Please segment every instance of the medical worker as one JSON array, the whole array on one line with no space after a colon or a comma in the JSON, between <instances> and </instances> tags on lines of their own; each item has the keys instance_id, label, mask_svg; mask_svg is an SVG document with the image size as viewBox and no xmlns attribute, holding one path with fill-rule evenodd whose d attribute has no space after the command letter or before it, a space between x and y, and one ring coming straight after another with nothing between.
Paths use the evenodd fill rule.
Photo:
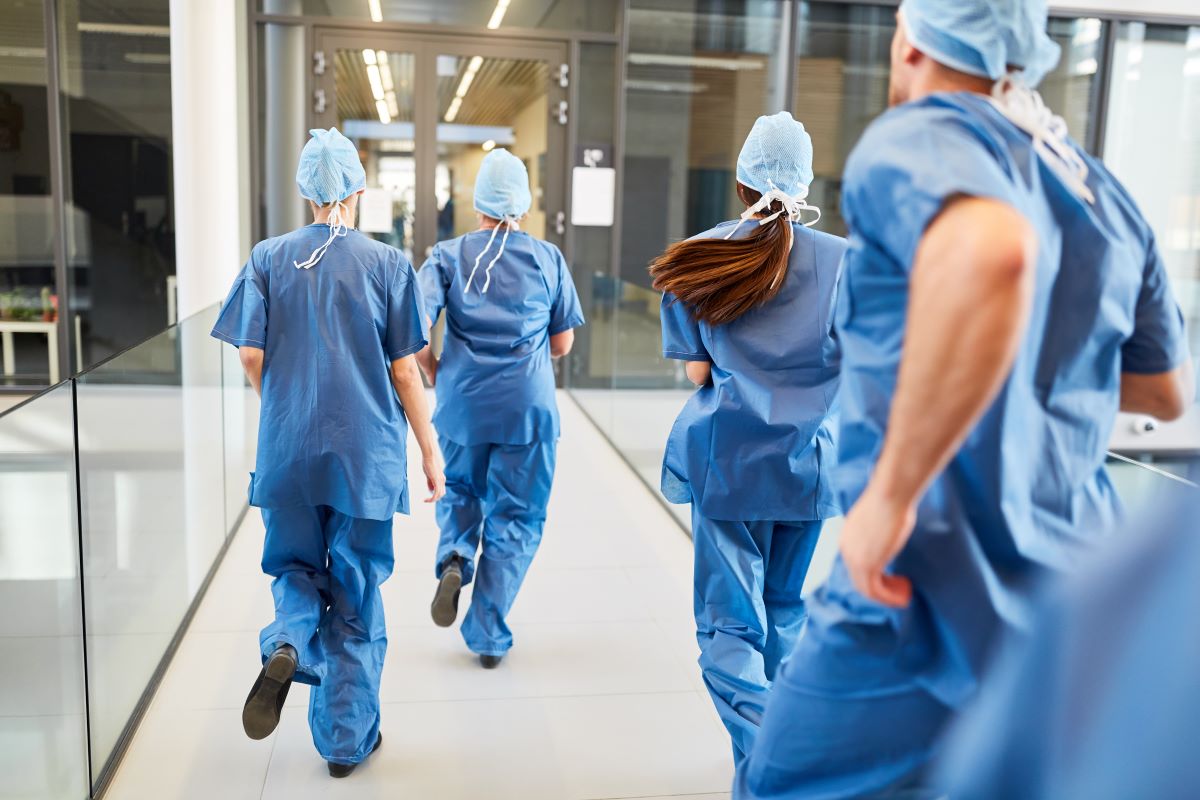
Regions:
<instances>
[{"instance_id":1,"label":"medical worker","mask_svg":"<svg viewBox=\"0 0 1200 800\"><path fill-rule=\"evenodd\" d=\"M1195 797L1200 783L1200 762L1195 755L1200 733L1200 626L1180 623L1181 615L1200 607L1200 538L1196 521L1200 512L1200 493L1184 488L1175 496L1155 497L1155 508L1132 518L1121 535L1076 577L1041 598L1032 635L1007 640L998 664L984 679L980 701L953 730L941 762L944 784L954 800L1028 800L1157 798L1179 800Z\"/></svg>"},{"instance_id":2,"label":"medical worker","mask_svg":"<svg viewBox=\"0 0 1200 800\"><path fill-rule=\"evenodd\" d=\"M662 472L662 492L672 503L691 503L694 546L694 608L703 680L731 736L735 762L749 752L762 717L766 695L780 665L792 649L806 617L801 590L824 519L841 514L828 483L836 462L833 422L841 352L832 333L832 310L846 240L810 229L820 211L804 202L813 179L811 139L800 122L782 112L757 119L737 159L737 193L747 207L741 217L671 247L649 267L656 288L663 292L661 319L664 357L684 361L688 377L699 386L678 417L669 439Z\"/></svg>"},{"instance_id":3,"label":"medical worker","mask_svg":"<svg viewBox=\"0 0 1200 800\"><path fill-rule=\"evenodd\" d=\"M974 697L985 658L1001 632L1030 625L1032 579L1065 570L1119 521L1120 505L1104 466L1105 450L1119 408L1167 419L1181 415L1194 393L1182 318L1148 224L1120 183L1077 145L1033 89L1058 61L1059 49L1048 36L1045 0L903 0L892 50L891 109L868 129L846 166L843 206L851 234L837 306L836 328L843 351L837 485L848 512L834 573L810 602L808 627L775 683L755 749L737 773L735 798L831 798L885 795L920 784L946 721Z\"/></svg>"},{"instance_id":4,"label":"medical worker","mask_svg":"<svg viewBox=\"0 0 1200 800\"><path fill-rule=\"evenodd\" d=\"M418 358L437 394L435 423L446 462L447 492L435 511L441 534L434 570L439 582L430 611L436 624L446 628L456 621L460 588L474 580L470 606L460 629L466 644L486 669L495 668L514 643L506 618L541 541L555 467L559 422L552 360L567 354L584 319L569 269L559 249L519 229L531 205L528 174L522 161L502 148L485 155L477 175L473 199L480 229L436 246L418 274L431 322L445 311L445 340L440 362L427 347Z\"/></svg>"},{"instance_id":5,"label":"medical worker","mask_svg":"<svg viewBox=\"0 0 1200 800\"><path fill-rule=\"evenodd\" d=\"M420 446L431 502L442 496L444 480L415 355L428 342L421 297L413 269L400 252L352 230L358 198L366 181L355 146L335 129L313 131L301 154L296 180L314 215L313 224L257 244L224 305L212 335L239 348L243 367L262 399L256 473L251 476L250 503L261 508L266 530L262 567L273 579L275 619L261 634L262 669L244 706L243 725L250 738L263 739L275 729L292 680L311 685L309 722L316 747L334 777L344 777L381 745L379 688L387 641L380 587L393 570L392 516L409 511L405 446L409 423Z\"/></svg>"}]
</instances>

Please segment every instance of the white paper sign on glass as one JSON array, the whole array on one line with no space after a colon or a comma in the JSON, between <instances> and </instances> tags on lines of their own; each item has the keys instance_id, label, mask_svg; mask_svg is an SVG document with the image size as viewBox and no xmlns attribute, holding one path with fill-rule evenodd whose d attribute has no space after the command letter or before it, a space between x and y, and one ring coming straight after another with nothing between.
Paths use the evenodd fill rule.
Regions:
<instances>
[{"instance_id":1,"label":"white paper sign on glass","mask_svg":"<svg viewBox=\"0 0 1200 800\"><path fill-rule=\"evenodd\" d=\"M393 231L393 199L391 190L379 188L367 188L359 200L359 230L368 233L387 233Z\"/></svg>"},{"instance_id":2,"label":"white paper sign on glass","mask_svg":"<svg viewBox=\"0 0 1200 800\"><path fill-rule=\"evenodd\" d=\"M614 225L615 201L615 169L604 167L574 167L573 172L572 209L571 221L574 226L610 227Z\"/></svg>"}]
</instances>

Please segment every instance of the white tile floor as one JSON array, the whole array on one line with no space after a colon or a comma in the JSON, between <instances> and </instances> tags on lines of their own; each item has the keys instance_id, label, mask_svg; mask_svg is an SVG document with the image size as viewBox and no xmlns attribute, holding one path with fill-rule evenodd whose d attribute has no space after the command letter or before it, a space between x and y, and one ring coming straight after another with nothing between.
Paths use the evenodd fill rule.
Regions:
<instances>
[{"instance_id":1,"label":"white tile floor","mask_svg":"<svg viewBox=\"0 0 1200 800\"><path fill-rule=\"evenodd\" d=\"M306 687L295 686L279 729L268 741L250 742L240 730L240 706L257 672L257 632L273 611L267 580L258 569L263 527L253 511L232 546L107 795L112 800L161 798L262 799L411 798L415 800L599 800L611 798L727 798L731 775L728 739L699 681L690 602L691 542L565 396L559 468L544 544L511 617L517 646L497 671L483 671L465 649L456 630L437 629L428 618L436 535L431 509L422 505L396 525L397 572L385 588L391 643L383 681L385 747L347 780L332 781L312 746L306 723Z\"/></svg>"}]
</instances>

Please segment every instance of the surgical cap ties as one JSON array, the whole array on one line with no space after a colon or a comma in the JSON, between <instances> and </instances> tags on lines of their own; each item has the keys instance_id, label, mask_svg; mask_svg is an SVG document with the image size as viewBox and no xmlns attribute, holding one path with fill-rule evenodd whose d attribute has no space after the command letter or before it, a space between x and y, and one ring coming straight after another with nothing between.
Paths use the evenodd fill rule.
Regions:
<instances>
[{"instance_id":1,"label":"surgical cap ties","mask_svg":"<svg viewBox=\"0 0 1200 800\"><path fill-rule=\"evenodd\" d=\"M801 222L806 228L814 225L821 219L821 209L807 203L806 199L810 189L804 185L796 195L790 195L777 188L772 181L768 181L769 188L754 205L747 208L740 216L739 222L723 239L730 240L740 227L744 223L770 207L772 203L779 202L783 208L758 221L759 226L765 225L785 214L790 222ZM813 211L817 215L810 221L802 222L803 211Z\"/></svg>"},{"instance_id":2,"label":"surgical cap ties","mask_svg":"<svg viewBox=\"0 0 1200 800\"><path fill-rule=\"evenodd\" d=\"M1064 119L1054 114L1045 104L1040 94L1028 86L1017 76L1010 74L995 83L989 100L1003 115L1019 128L1031 135L1035 151L1052 171L1079 197L1091 204L1095 203L1094 195L1086 183L1089 171L1087 164L1068 140L1069 133Z\"/></svg>"},{"instance_id":3,"label":"surgical cap ties","mask_svg":"<svg viewBox=\"0 0 1200 800\"><path fill-rule=\"evenodd\" d=\"M489 251L500 227L504 225L505 231L498 252L490 261L485 271L485 282L482 288L481 293L486 294L490 286L492 269L502 255L508 237L511 230L519 229L519 220L512 216L503 216L498 224L492 228L492 232L483 251L476 257L473 268L464 287L464 296L470 291L471 285L483 258Z\"/></svg>"},{"instance_id":4,"label":"surgical cap ties","mask_svg":"<svg viewBox=\"0 0 1200 800\"><path fill-rule=\"evenodd\" d=\"M316 248L307 260L303 262L294 262L296 269L308 269L317 264L335 240L337 238L346 236L348 232L348 226L345 221L349 216L349 211L342 200L338 200L332 209L327 222L330 229L330 236L323 244Z\"/></svg>"}]
</instances>

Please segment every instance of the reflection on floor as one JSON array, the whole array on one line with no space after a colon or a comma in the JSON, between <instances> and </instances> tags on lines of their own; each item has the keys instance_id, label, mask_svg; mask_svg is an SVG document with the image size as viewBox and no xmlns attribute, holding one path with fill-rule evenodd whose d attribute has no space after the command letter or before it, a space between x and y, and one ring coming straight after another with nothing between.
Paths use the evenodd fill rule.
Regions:
<instances>
[{"instance_id":1,"label":"reflection on floor","mask_svg":"<svg viewBox=\"0 0 1200 800\"><path fill-rule=\"evenodd\" d=\"M457 631L437 629L428 618L435 534L431 510L422 504L396 524L397 573L385 588L392 647L383 683L385 746L347 781L332 782L312 746L305 720L306 688L295 687L279 730L265 742L250 742L240 731L240 705L257 671L257 630L272 614L267 580L257 571L263 527L253 512L233 544L107 796L115 800L151 798L389 798L523 800L684 797L694 800L727 797L731 774L728 740L706 696L696 667L690 589L691 553L688 539L567 398L563 397L564 434L546 541L511 617L518 645L496 671L484 672L464 649Z\"/></svg>"}]
</instances>

